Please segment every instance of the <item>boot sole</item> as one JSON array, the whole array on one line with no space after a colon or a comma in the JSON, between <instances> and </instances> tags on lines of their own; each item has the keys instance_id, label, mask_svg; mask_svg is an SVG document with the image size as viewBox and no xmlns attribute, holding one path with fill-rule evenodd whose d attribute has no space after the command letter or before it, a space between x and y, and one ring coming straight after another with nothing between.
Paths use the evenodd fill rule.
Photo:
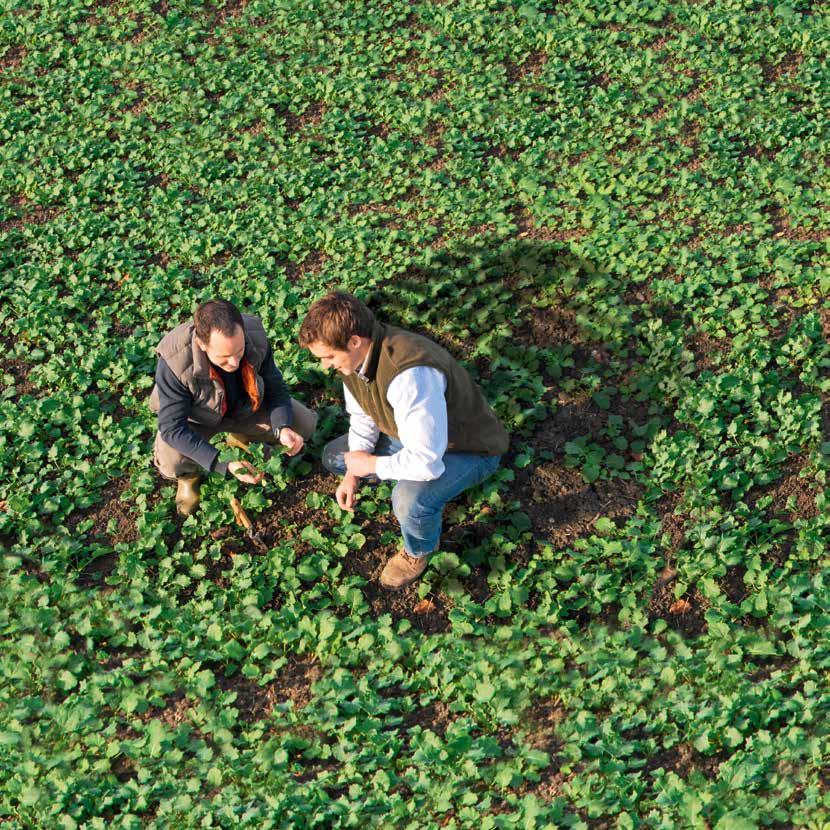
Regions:
<instances>
[{"instance_id":1,"label":"boot sole","mask_svg":"<svg viewBox=\"0 0 830 830\"><path fill-rule=\"evenodd\" d=\"M423 572L417 576L399 585L388 585L379 580L379 585L385 590L392 592L400 591L408 587L419 580L423 576Z\"/></svg>"}]
</instances>

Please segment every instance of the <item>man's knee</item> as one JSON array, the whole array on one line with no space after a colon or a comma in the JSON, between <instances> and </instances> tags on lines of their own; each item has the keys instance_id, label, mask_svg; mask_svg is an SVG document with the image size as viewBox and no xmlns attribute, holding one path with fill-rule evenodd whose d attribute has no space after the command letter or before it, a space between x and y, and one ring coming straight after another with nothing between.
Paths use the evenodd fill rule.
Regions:
<instances>
[{"instance_id":1,"label":"man's knee","mask_svg":"<svg viewBox=\"0 0 830 830\"><path fill-rule=\"evenodd\" d=\"M433 514L435 510L431 508L429 504L425 503L424 497L426 488L424 482L400 480L393 489L392 498L393 512L400 522L406 522L407 519L418 518Z\"/></svg>"},{"instance_id":2,"label":"man's knee","mask_svg":"<svg viewBox=\"0 0 830 830\"><path fill-rule=\"evenodd\" d=\"M196 464L171 447L162 440L159 434L157 435L154 448L153 459L154 466L162 477L169 480L174 480L180 476L190 474L200 469Z\"/></svg>"},{"instance_id":3,"label":"man's knee","mask_svg":"<svg viewBox=\"0 0 830 830\"><path fill-rule=\"evenodd\" d=\"M317 413L296 400L292 398L291 402L293 418L293 427L297 433L301 435L305 441L310 440L315 431L318 420Z\"/></svg>"},{"instance_id":4,"label":"man's knee","mask_svg":"<svg viewBox=\"0 0 830 830\"><path fill-rule=\"evenodd\" d=\"M329 472L340 475L346 474L346 466L344 456L348 449L348 435L343 435L333 440L326 444L322 452L321 460L323 465Z\"/></svg>"}]
</instances>

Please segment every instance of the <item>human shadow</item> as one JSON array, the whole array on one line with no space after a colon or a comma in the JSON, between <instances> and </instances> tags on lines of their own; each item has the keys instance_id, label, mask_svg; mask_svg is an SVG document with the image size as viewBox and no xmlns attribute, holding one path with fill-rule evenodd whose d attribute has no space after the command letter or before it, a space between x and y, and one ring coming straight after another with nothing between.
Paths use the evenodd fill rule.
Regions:
<instances>
[{"instance_id":1,"label":"human shadow","mask_svg":"<svg viewBox=\"0 0 830 830\"><path fill-rule=\"evenodd\" d=\"M625 519L633 513L644 491L636 482L639 463L657 429L671 421L670 402L656 394L660 380L649 363L639 333L644 295L597 263L573 254L565 245L553 241L492 239L472 242L438 252L431 259L363 292L363 298L381 319L436 339L469 369L512 434L512 449L505 462L517 466L512 495L519 499L538 536L564 548L589 531L597 518ZM530 445L531 464L521 446Z\"/></svg>"}]
</instances>

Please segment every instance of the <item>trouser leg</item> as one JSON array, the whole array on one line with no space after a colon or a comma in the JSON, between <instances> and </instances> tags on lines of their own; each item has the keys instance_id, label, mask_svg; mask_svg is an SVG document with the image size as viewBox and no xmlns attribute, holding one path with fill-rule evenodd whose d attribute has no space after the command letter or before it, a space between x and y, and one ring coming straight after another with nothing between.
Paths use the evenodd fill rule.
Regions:
<instances>
[{"instance_id":1,"label":"trouser leg","mask_svg":"<svg viewBox=\"0 0 830 830\"><path fill-rule=\"evenodd\" d=\"M250 442L261 442L269 444L279 444L279 438L273 433L269 414L259 412L237 419L226 418L221 422L217 431L231 433L241 439L246 439ZM293 418L292 428L307 441L311 438L315 430L318 418L316 413L292 397L291 402Z\"/></svg>"},{"instance_id":2,"label":"trouser leg","mask_svg":"<svg viewBox=\"0 0 830 830\"><path fill-rule=\"evenodd\" d=\"M349 451L348 434L344 434L324 445L321 459L323 466L331 473L342 476L346 473L345 453ZM399 441L382 433L372 454L379 456L387 456L392 455L402 449L402 445ZM365 477L364 481L371 483L378 480L375 475Z\"/></svg>"},{"instance_id":3,"label":"trouser leg","mask_svg":"<svg viewBox=\"0 0 830 830\"><path fill-rule=\"evenodd\" d=\"M424 556L436 550L439 544L442 527L442 513L446 503L467 489L483 481L495 472L500 462L500 457L463 453L447 453L444 457L445 470L440 477L431 481L399 480L392 493L393 510L401 526L404 550L412 556Z\"/></svg>"},{"instance_id":4,"label":"trouser leg","mask_svg":"<svg viewBox=\"0 0 830 830\"><path fill-rule=\"evenodd\" d=\"M187 477L205 474L205 470L196 462L184 455L164 441L157 431L154 445L153 462L160 475L164 478L174 480L180 477ZM208 440L215 432L206 427L190 424L191 428Z\"/></svg>"},{"instance_id":5,"label":"trouser leg","mask_svg":"<svg viewBox=\"0 0 830 830\"><path fill-rule=\"evenodd\" d=\"M219 433L231 433L249 441L276 444L279 438L273 434L268 414L253 413L238 419L224 418L214 429L191 423L190 427L207 440ZM205 470L197 463L169 445L157 433L154 445L154 464L163 478L172 479L180 477L206 474ZM293 428L307 441L311 438L316 427L317 419L316 413L298 401L291 399L294 422Z\"/></svg>"}]
</instances>

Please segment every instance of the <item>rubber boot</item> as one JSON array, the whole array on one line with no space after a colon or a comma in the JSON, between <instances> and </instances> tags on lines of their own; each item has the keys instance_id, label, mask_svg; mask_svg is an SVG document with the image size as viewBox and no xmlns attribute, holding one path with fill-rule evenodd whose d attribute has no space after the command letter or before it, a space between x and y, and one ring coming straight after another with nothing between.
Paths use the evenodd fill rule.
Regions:
<instances>
[{"instance_id":1,"label":"rubber boot","mask_svg":"<svg viewBox=\"0 0 830 830\"><path fill-rule=\"evenodd\" d=\"M177 511L181 516L186 517L192 515L198 507L200 499L200 489L201 477L197 475L190 476L181 476L177 478L178 485L175 502Z\"/></svg>"}]
</instances>

